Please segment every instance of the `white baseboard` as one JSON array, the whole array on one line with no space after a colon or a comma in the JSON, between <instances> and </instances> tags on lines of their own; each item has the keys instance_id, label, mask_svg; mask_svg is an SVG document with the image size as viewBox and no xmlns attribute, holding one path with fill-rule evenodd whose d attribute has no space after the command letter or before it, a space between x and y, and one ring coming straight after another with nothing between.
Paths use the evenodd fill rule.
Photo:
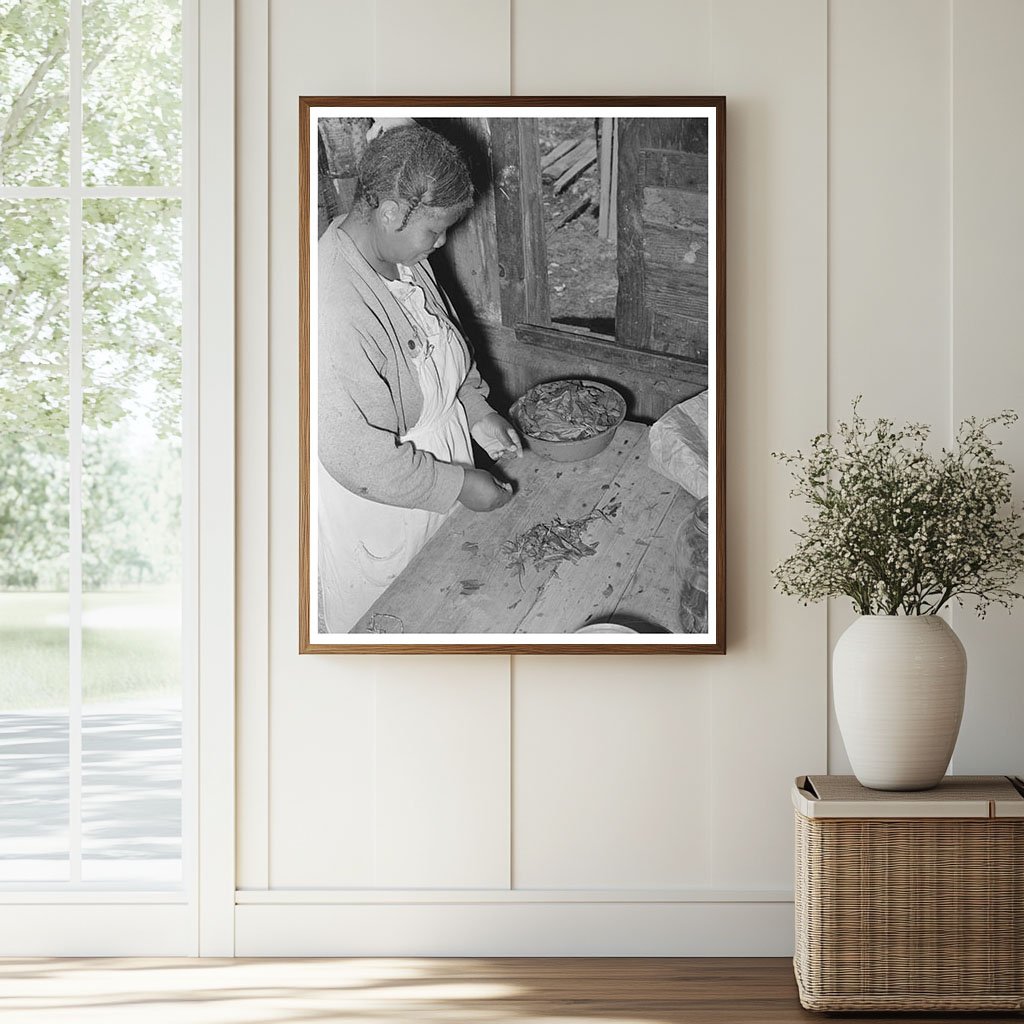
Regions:
<instances>
[{"instance_id":1,"label":"white baseboard","mask_svg":"<svg viewBox=\"0 0 1024 1024\"><path fill-rule=\"evenodd\" d=\"M236 909L236 956L505 956L528 957L571 956L791 956L793 952L793 903L770 898L761 903L748 899L735 902L650 902L601 900L592 902L489 901L473 902L340 902L343 896L318 904L285 900L271 904L272 893L264 893L259 901L240 902Z\"/></svg>"},{"instance_id":2,"label":"white baseboard","mask_svg":"<svg viewBox=\"0 0 1024 1024\"><path fill-rule=\"evenodd\" d=\"M9 902L0 902L0 957L81 957L198 956L197 925L195 909L186 904L155 905L108 902L109 894L93 894L92 902L58 903L45 901L30 904L28 897Z\"/></svg>"}]
</instances>

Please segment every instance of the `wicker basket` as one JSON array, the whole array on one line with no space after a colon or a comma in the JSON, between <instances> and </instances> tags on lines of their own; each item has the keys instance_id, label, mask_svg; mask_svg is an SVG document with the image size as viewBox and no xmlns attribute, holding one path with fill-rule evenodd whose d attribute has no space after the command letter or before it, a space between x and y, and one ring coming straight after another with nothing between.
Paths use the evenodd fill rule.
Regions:
<instances>
[{"instance_id":1,"label":"wicker basket","mask_svg":"<svg viewBox=\"0 0 1024 1024\"><path fill-rule=\"evenodd\" d=\"M794 967L802 1006L819 1011L963 1010L1024 1010L1024 786L1005 777L948 777L937 789L921 793L885 793L864 789L850 776L816 776L797 780L793 795L796 812L796 948Z\"/></svg>"}]
</instances>

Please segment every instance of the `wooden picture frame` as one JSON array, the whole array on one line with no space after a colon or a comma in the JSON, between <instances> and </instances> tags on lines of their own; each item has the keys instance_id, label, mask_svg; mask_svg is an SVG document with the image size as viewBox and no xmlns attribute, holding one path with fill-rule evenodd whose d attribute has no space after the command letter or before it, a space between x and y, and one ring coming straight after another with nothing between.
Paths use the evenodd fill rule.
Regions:
<instances>
[{"instance_id":1,"label":"wooden picture frame","mask_svg":"<svg viewBox=\"0 0 1024 1024\"><path fill-rule=\"evenodd\" d=\"M721 97L303 97L299 101L299 607L299 653L705 653L725 653L725 99ZM523 430L509 406L530 387L559 379L609 385L626 399L626 416L603 451L579 462L553 462L537 451L544 443L526 437L523 457L494 464L475 446L474 463L515 488L511 502L492 512L471 512L458 502L424 542L380 522L405 524L425 515L376 497L393 465L422 467L436 458L402 431L404 372L416 372L454 346L449 320L468 347L493 409ZM397 196L392 208L360 198L354 170L370 139L399 118L430 129L452 143L468 164L476 201L469 215L447 229L447 243L394 284L375 249L352 226L394 208L408 220L416 205ZM417 288L443 333L427 336L402 303ZM599 389L559 384L575 413L585 419ZM355 524L396 540L398 554L381 563ZM383 589L361 591L341 566L371 560L355 581ZM447 408L467 407L468 376ZM419 415L424 378L408 413Z\"/></svg>"}]
</instances>

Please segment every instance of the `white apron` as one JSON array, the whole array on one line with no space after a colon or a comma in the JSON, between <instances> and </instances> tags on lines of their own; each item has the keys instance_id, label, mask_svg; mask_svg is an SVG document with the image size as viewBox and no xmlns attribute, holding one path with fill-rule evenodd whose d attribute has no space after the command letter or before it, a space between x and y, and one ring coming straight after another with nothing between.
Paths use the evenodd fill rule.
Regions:
<instances>
[{"instance_id":1,"label":"white apron","mask_svg":"<svg viewBox=\"0 0 1024 1024\"><path fill-rule=\"evenodd\" d=\"M348 632L430 538L450 514L381 504L343 488L319 463L318 530L318 561L321 628L331 633ZM458 394L470 368L468 349L455 328L446 318L435 316L426 310L424 292L413 280L410 269L399 264L400 281L385 281L418 331L420 345L412 355L423 403L418 421L399 439L433 455L441 462L473 466L468 420Z\"/></svg>"}]
</instances>

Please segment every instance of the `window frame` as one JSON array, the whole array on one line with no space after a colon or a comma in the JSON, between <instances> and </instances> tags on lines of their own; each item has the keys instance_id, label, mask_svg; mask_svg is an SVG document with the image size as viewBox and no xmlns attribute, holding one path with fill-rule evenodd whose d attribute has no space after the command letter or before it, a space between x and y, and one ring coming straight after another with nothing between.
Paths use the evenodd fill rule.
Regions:
<instances>
[{"instance_id":1,"label":"window frame","mask_svg":"<svg viewBox=\"0 0 1024 1024\"><path fill-rule=\"evenodd\" d=\"M522 182L531 178L540 184L541 168L538 125L534 120L521 118L507 121L498 118L491 123L492 164L495 181L502 183L494 195L501 317L502 325L513 330L518 344L555 354L574 349L578 355L619 368L642 360L657 376L680 385L709 386L708 362L666 352L655 352L623 344L613 335L574 329L551 321L548 285L548 272L544 213L539 189L522 189ZM673 389L666 383L666 394Z\"/></svg>"},{"instance_id":2,"label":"window frame","mask_svg":"<svg viewBox=\"0 0 1024 1024\"><path fill-rule=\"evenodd\" d=\"M72 836L81 834L81 664L82 230L84 201L103 198L176 198L182 205L182 879L180 887L162 889L128 883L82 883L72 870L71 882L0 883L0 916L16 914L17 927L2 930L0 955L232 955L234 951L234 414L234 0L182 0L182 176L176 187L85 185L82 180L82 0L69 0L69 177L65 186L2 186L0 199L65 199L69 217L69 351L71 507L70 652L69 723L72 787Z\"/></svg>"}]
</instances>

